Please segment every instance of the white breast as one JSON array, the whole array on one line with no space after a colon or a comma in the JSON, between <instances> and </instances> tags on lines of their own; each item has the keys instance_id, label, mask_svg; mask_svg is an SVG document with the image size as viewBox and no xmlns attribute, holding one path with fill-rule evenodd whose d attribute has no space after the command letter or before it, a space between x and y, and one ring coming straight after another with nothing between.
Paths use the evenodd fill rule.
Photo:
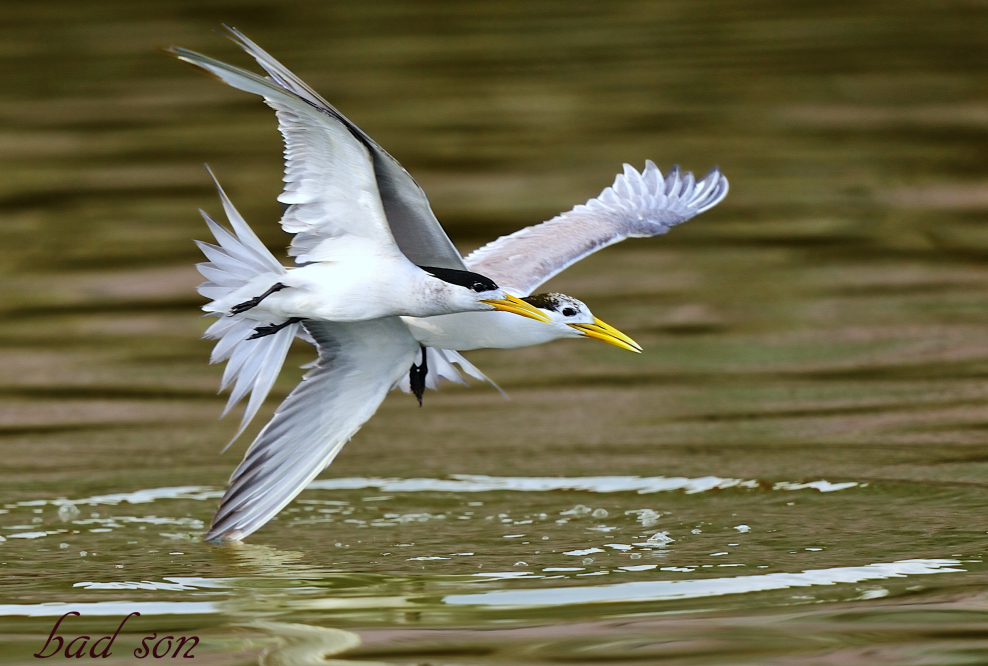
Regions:
<instances>
[{"instance_id":1,"label":"white breast","mask_svg":"<svg viewBox=\"0 0 988 666\"><path fill-rule=\"evenodd\" d=\"M540 344L565 337L575 337L571 329L553 324L549 325L509 313L493 312L468 312L422 318L402 317L414 337L424 346L463 351L484 348L515 348Z\"/></svg>"}]
</instances>

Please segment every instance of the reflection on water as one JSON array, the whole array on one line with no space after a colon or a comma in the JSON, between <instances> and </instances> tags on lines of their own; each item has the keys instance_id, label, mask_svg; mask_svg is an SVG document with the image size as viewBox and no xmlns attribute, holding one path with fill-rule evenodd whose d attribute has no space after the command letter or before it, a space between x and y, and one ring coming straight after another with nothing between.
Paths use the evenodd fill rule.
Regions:
<instances>
[{"instance_id":1,"label":"reflection on water","mask_svg":"<svg viewBox=\"0 0 988 666\"><path fill-rule=\"evenodd\" d=\"M87 632L104 633L132 610L144 613L121 637L121 656L148 630L200 635L200 655L219 663L628 663L944 664L984 662L987 442L988 171L981 150L988 125L983 3L857 3L820 7L765 0L737 9L713 0L655 3L225 3L54 3L0 6L6 96L0 104L0 434L5 461L0 476L0 664L29 662L58 616L76 609ZM576 341L508 352L476 352L470 359L508 391L511 401L482 385L431 392L424 406L394 394L323 476L247 545L220 549L201 543L202 532L241 450L219 455L234 425L219 421L218 368L207 366L191 239L204 236L195 208L217 205L202 162L210 162L264 240L277 249L288 242L277 228L281 144L268 108L157 55L151 48L175 43L247 64L210 30L230 21L292 67L401 160L424 186L441 220L464 250L595 196L625 163L724 169L733 190L723 205L660 239L625 242L577 264L547 287L578 296L645 346L639 357ZM293 387L312 352L300 347L273 392L276 400Z\"/></svg>"},{"instance_id":2,"label":"reflection on water","mask_svg":"<svg viewBox=\"0 0 988 666\"><path fill-rule=\"evenodd\" d=\"M281 666L334 665L341 666L363 664L372 666L376 662L327 659L328 657L349 651L361 644L361 638L356 633L330 628L299 624L292 624L258 621L246 626L272 635L278 639L278 645L267 649L259 655L258 663L262 666Z\"/></svg>"}]
</instances>

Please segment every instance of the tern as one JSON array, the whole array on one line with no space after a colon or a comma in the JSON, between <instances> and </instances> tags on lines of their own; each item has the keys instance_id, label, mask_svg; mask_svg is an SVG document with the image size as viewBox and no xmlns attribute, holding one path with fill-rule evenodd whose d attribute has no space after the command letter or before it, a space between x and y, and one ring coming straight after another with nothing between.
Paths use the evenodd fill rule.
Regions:
<instances>
[{"instance_id":1,"label":"tern","mask_svg":"<svg viewBox=\"0 0 988 666\"><path fill-rule=\"evenodd\" d=\"M326 231L326 215L336 222L354 201L380 203L387 229L402 255L433 279L472 288L499 286L470 266L483 265L506 283L503 294L487 293L472 302L443 303L447 313L408 312L401 317L357 318L315 321L300 313L298 291L286 290L285 270L263 246L217 184L233 235L203 214L220 245L199 244L211 262L199 266L206 279L199 292L214 300L203 309L215 315L228 314L207 330L207 337L219 339L210 362L228 361L221 388L234 386L225 413L250 392L238 436L256 413L279 372L293 336L314 342L320 354L302 384L291 393L255 440L232 477L206 539L221 542L241 540L265 524L327 466L350 437L373 415L389 388L398 386L419 396L443 378L464 383L453 363L475 378L488 379L457 352L484 347L513 348L569 337L593 337L632 351L642 350L632 339L593 316L586 304L565 294L530 294L541 284L583 257L626 238L655 236L719 203L727 194L727 181L716 168L700 181L674 167L665 178L650 160L641 174L630 166L600 196L551 220L497 240L464 259L438 223L421 188L393 157L290 71L238 31L229 27L230 36L264 68L269 79L177 46L168 52L241 90L260 95L275 110L285 142L286 187L279 200L289 206L280 222L285 230L296 234L289 251L306 270L308 262L348 257L354 249ZM351 162L371 158L373 181L350 176ZM535 327L507 321L494 310L529 317ZM372 270L353 282L374 284ZM413 300L423 289L419 284L402 297ZM376 381L354 381L357 374L373 375ZM358 237L356 223L345 230ZM280 323L257 326L268 319L278 319Z\"/></svg>"},{"instance_id":2,"label":"tern","mask_svg":"<svg viewBox=\"0 0 988 666\"><path fill-rule=\"evenodd\" d=\"M255 387L247 409L256 412L277 376L299 325L318 350L319 356L301 382L279 406L270 422L261 430L232 476L206 540L240 541L272 518L332 461L342 447L376 411L389 390L407 372L421 346L398 315L440 311L499 310L545 322L545 317L532 305L506 294L490 279L474 272L432 267L418 268L395 249L387 261L381 261L368 247L337 227L312 228L311 235L324 234L299 268L285 269L250 229L217 182L217 188L233 234L200 210L218 244L197 243L209 260L196 266L207 279L198 291L212 301L202 308L219 319L207 331L207 336L220 338L211 360L229 360L224 378L224 386L236 379L235 393L247 386ZM387 238L376 239L379 255L389 255ZM362 273L361 261L373 265L381 274ZM345 252L338 254L330 250L335 243L343 243Z\"/></svg>"},{"instance_id":3,"label":"tern","mask_svg":"<svg viewBox=\"0 0 988 666\"><path fill-rule=\"evenodd\" d=\"M591 337L637 353L642 350L634 340L594 316L586 304L570 296L555 293L531 295L541 284L589 254L627 238L656 236L718 204L728 194L728 181L715 167L701 181L675 167L664 177L650 160L641 174L628 164L614 182L597 197L542 224L532 226L496 240L463 259L434 216L423 190L394 158L291 71L237 29L226 26L228 36L266 71L269 82L281 87L284 100L301 99L322 113L325 126L342 124L370 150L389 225L401 250L417 263L494 273L507 292L536 306L549 321L549 327L495 312L458 314L426 318L402 317L423 347L409 373L397 384L404 392L414 392L421 403L423 388L437 388L440 378L466 384L453 362L469 375L496 385L458 352L481 348L513 348L534 345L564 338ZM262 95L277 111L278 95L270 99L271 89L261 92L249 80L256 75L242 69L184 49L172 48L169 52L238 89ZM279 128L286 139L286 154L292 150L292 136L298 137L298 126L278 111ZM319 150L318 128L307 128L308 143L295 144L294 150ZM251 388L246 386L232 394L228 410ZM254 414L249 408L244 414L244 426ZM311 340L300 327L298 337Z\"/></svg>"}]
</instances>

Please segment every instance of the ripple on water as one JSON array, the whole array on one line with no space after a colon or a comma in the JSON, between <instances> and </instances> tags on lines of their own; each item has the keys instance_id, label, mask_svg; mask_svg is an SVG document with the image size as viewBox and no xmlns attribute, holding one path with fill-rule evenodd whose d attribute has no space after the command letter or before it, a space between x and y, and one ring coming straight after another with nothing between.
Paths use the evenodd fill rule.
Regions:
<instances>
[{"instance_id":1,"label":"ripple on water","mask_svg":"<svg viewBox=\"0 0 988 666\"><path fill-rule=\"evenodd\" d=\"M355 477L317 480L310 483L306 490L346 490L377 489L392 492L493 492L500 491L533 492L572 491L600 493L633 492L641 494L680 491L690 494L733 488L758 488L787 491L810 489L826 493L867 485L856 482L833 483L823 480L808 482L794 482L782 481L770 483L760 481L709 476L693 478L656 476L652 477L623 476L581 477L499 477L478 475L453 475L448 479L413 478L409 479L391 478ZM145 504L164 499L187 500L210 500L222 497L223 490L204 486L182 486L147 489L130 492L101 495L77 499L43 499L18 502L10 507L60 506L60 515L70 519L79 514L69 509L63 511L62 506L89 505ZM652 510L640 510L642 522L654 520L658 515ZM369 502L390 499L384 496L362 499ZM571 511L575 514L584 513L577 508Z\"/></svg>"},{"instance_id":2,"label":"ripple on water","mask_svg":"<svg viewBox=\"0 0 988 666\"><path fill-rule=\"evenodd\" d=\"M541 588L537 590L500 590L475 594L450 595L443 598L444 603L455 605L514 606L530 607L606 603L676 600L776 590L798 587L822 586L942 573L963 572L960 561L951 559L915 559L853 567L844 567L805 571L798 573L778 573L736 577L687 580L638 581L588 587L571 587Z\"/></svg>"}]
</instances>

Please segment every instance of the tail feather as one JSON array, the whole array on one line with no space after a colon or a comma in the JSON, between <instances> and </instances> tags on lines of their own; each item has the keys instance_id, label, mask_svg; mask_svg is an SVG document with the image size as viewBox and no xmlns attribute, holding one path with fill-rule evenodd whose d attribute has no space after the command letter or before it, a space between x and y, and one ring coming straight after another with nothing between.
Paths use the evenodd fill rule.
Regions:
<instances>
[{"instance_id":1,"label":"tail feather","mask_svg":"<svg viewBox=\"0 0 988 666\"><path fill-rule=\"evenodd\" d=\"M461 370L471 377L489 383L495 388L507 399L507 394L494 382L459 353L452 350L426 347L428 372L425 382L426 389L438 390L441 380L451 381L466 386L467 382L453 364L458 364ZM404 373L391 389L397 388L407 394L412 393L409 373ZM417 357L416 362L420 363Z\"/></svg>"},{"instance_id":2,"label":"tail feather","mask_svg":"<svg viewBox=\"0 0 988 666\"><path fill-rule=\"evenodd\" d=\"M463 371L475 379L487 382L500 392L505 399L508 399L506 392L498 385L458 352L451 350L440 350L445 356L449 363L457 363Z\"/></svg>"},{"instance_id":3,"label":"tail feather","mask_svg":"<svg viewBox=\"0 0 988 666\"><path fill-rule=\"evenodd\" d=\"M272 335L248 340L258 322L238 316L230 317L211 312L218 320L207 329L204 338L218 340L211 354L210 363L228 362L221 381L220 391L233 387L222 416L230 412L246 395L250 394L238 430L230 444L243 432L256 414L277 378L293 339L300 330L300 324L290 325ZM235 208L211 172L227 218L233 229L232 233L217 223L206 212L200 211L218 245L197 241L198 246L209 261L197 264L197 269L207 280L198 287L199 293L212 301L221 300L260 274L283 274L287 271L267 249Z\"/></svg>"}]
</instances>

